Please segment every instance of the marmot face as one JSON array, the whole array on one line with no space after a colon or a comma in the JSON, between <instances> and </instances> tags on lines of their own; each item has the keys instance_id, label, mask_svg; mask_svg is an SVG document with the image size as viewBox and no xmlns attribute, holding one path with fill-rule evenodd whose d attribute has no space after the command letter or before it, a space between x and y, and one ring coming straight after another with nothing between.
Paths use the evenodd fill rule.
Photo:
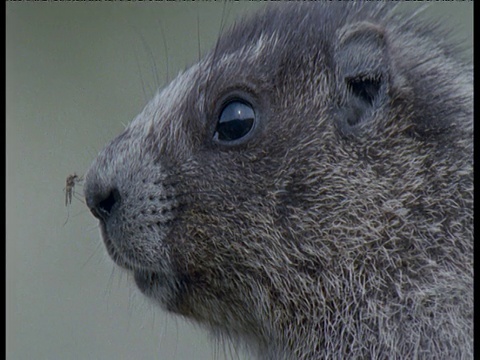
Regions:
<instances>
[{"instance_id":1,"label":"marmot face","mask_svg":"<svg viewBox=\"0 0 480 360\"><path fill-rule=\"evenodd\" d=\"M472 69L455 58L452 46L443 42L441 32L432 25L415 24L416 18L396 16L389 7L364 4L296 4L267 10L248 21L239 23L220 39L211 52L158 93L130 125L99 154L86 176L85 195L89 207L99 221L106 250L118 265L133 272L138 289L170 311L185 315L246 343L266 358L323 358L340 354L347 357L400 358L427 353L435 357L472 357L472 227Z\"/></svg>"}]
</instances>

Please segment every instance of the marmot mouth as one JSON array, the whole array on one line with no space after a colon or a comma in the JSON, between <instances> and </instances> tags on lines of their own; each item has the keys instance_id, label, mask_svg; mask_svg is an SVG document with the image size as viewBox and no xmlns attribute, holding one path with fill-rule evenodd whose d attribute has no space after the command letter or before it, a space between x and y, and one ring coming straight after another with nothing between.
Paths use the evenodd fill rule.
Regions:
<instances>
[{"instance_id":1,"label":"marmot mouth","mask_svg":"<svg viewBox=\"0 0 480 360\"><path fill-rule=\"evenodd\" d=\"M105 224L102 220L99 223L101 231L101 236L109 256L114 262L118 266L122 268L133 272L137 271L146 272L153 272L157 271L154 265L153 265L148 262L142 262L141 259L133 254L132 249L121 246L108 232ZM159 268L158 271L162 272Z\"/></svg>"},{"instance_id":2,"label":"marmot mouth","mask_svg":"<svg viewBox=\"0 0 480 360\"><path fill-rule=\"evenodd\" d=\"M113 241L109 235L106 229L106 225L105 225L104 221L100 220L99 225L101 232L101 236L105 246L108 254L115 264L122 268L129 270L134 270L134 268L121 254L115 246Z\"/></svg>"},{"instance_id":3,"label":"marmot mouth","mask_svg":"<svg viewBox=\"0 0 480 360\"><path fill-rule=\"evenodd\" d=\"M154 272L142 270L134 270L134 279L136 284L140 291L146 295L152 292L153 288L157 286L161 283L161 278L160 274Z\"/></svg>"}]
</instances>

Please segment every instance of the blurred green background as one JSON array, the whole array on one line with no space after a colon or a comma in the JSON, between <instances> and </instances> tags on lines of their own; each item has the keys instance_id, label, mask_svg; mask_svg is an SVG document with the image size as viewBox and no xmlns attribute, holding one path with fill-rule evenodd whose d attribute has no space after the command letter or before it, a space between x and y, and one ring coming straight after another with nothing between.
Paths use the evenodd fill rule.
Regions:
<instances>
[{"instance_id":1,"label":"blurred green background","mask_svg":"<svg viewBox=\"0 0 480 360\"><path fill-rule=\"evenodd\" d=\"M101 148L123 130L124 126L139 112L158 87L162 87L181 70L192 64L213 45L223 23L231 24L238 13L253 12L265 4L260 2L158 2L6 2L6 309L6 359L11 360L49 359L216 359L233 358L248 359L246 355L220 343L211 342L206 331L180 318L164 313L139 294L128 275L117 269L105 254L96 222L81 201L82 188L79 184L75 190L81 195L66 208L63 190L66 176L74 171L82 175ZM440 17L454 29L456 39L465 38L467 48L473 48L473 2L453 2L433 3L425 11L425 16ZM409 2L403 8L420 6Z\"/></svg>"}]
</instances>

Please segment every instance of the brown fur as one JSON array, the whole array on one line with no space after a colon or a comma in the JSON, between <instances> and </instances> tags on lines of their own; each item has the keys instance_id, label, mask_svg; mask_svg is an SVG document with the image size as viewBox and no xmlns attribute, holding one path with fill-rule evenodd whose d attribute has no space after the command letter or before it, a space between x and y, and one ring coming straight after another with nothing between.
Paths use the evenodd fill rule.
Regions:
<instances>
[{"instance_id":1,"label":"brown fur","mask_svg":"<svg viewBox=\"0 0 480 360\"><path fill-rule=\"evenodd\" d=\"M86 176L86 202L99 219L107 251L119 265L133 272L139 289L168 310L196 320L218 334L241 342L263 359L413 359L473 359L473 290L472 67L462 62L440 28L406 15L395 15L387 4L315 4L274 7L246 22L240 22L219 40L212 52L162 90L124 132L101 152ZM226 103L233 99L249 102L255 112L255 124L248 134L233 141L218 141L218 120Z\"/></svg>"}]
</instances>

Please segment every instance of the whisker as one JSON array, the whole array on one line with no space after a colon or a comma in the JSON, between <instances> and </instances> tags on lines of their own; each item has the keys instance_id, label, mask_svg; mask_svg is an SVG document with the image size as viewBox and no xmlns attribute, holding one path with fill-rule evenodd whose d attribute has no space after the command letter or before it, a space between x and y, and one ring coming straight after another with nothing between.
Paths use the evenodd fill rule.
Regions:
<instances>
[{"instance_id":1,"label":"whisker","mask_svg":"<svg viewBox=\"0 0 480 360\"><path fill-rule=\"evenodd\" d=\"M148 97L145 87L145 82L142 73L139 60L138 54L134 49L134 54L137 67L138 75L139 75L142 88L142 91L144 96L144 100L146 103L149 99L149 95Z\"/></svg>"},{"instance_id":2,"label":"whisker","mask_svg":"<svg viewBox=\"0 0 480 360\"><path fill-rule=\"evenodd\" d=\"M83 264L81 267L81 270L83 270L89 262L90 262L94 255L96 255L99 250L102 246L102 242L98 241L96 245L94 250Z\"/></svg>"},{"instance_id":3,"label":"whisker","mask_svg":"<svg viewBox=\"0 0 480 360\"><path fill-rule=\"evenodd\" d=\"M160 87L161 83L159 77L156 62L151 48L148 44L145 38L141 32L138 32L139 35L141 39L143 45L150 59L151 64L153 67L153 72L155 83L155 90Z\"/></svg>"},{"instance_id":4,"label":"whisker","mask_svg":"<svg viewBox=\"0 0 480 360\"><path fill-rule=\"evenodd\" d=\"M82 196L77 193L75 192L74 191L73 196L74 198L79 201L86 205L86 204L83 197L79 197Z\"/></svg>"},{"instance_id":5,"label":"whisker","mask_svg":"<svg viewBox=\"0 0 480 360\"><path fill-rule=\"evenodd\" d=\"M168 48L166 39L165 32L161 18L159 18L158 21L160 28L164 50L165 63L166 73L166 79L167 85L170 81L169 70L169 63Z\"/></svg>"},{"instance_id":6,"label":"whisker","mask_svg":"<svg viewBox=\"0 0 480 360\"><path fill-rule=\"evenodd\" d=\"M208 71L205 88L205 94L209 93L208 92L209 87L213 70L213 67L215 63L215 60L220 42L220 41L217 40L214 49L211 60L211 63ZM219 33L218 37L219 36L223 33L225 24L224 25L224 20L227 1L225 0L223 5L222 12L222 16L220 24ZM207 96L204 96L204 107L206 110L207 102Z\"/></svg>"},{"instance_id":7,"label":"whisker","mask_svg":"<svg viewBox=\"0 0 480 360\"><path fill-rule=\"evenodd\" d=\"M86 229L87 232L90 232L94 230L98 230L99 226L98 223L95 225L91 226Z\"/></svg>"},{"instance_id":8,"label":"whisker","mask_svg":"<svg viewBox=\"0 0 480 360\"><path fill-rule=\"evenodd\" d=\"M201 58L201 54L200 37L200 23L198 7L197 8L197 14L196 12L197 19L197 37L198 55L198 62L200 62Z\"/></svg>"}]
</instances>

